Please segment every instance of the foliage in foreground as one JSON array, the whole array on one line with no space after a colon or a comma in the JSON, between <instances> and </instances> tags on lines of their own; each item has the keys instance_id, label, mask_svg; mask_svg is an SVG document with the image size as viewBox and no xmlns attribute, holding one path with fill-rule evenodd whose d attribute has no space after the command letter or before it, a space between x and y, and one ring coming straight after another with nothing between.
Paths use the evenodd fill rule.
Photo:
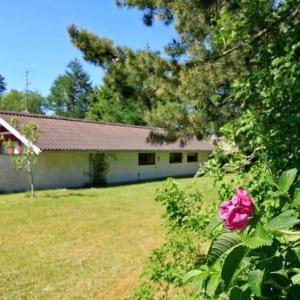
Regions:
<instances>
[{"instance_id":1,"label":"foliage in foreground","mask_svg":"<svg viewBox=\"0 0 300 300\"><path fill-rule=\"evenodd\" d=\"M204 229L207 227L216 208L214 204L209 205L203 210L202 195L197 191L189 193L179 187L174 179L168 179L165 185L157 191L156 201L162 204L165 208L165 213L163 217L166 230L166 235L165 242L158 248L153 251L147 262L141 282L131 299L135 300L142 299L153 299L158 297L163 299L175 296L177 288L183 286L183 279L186 273L195 266L199 266L203 264L205 260L206 245L209 239L209 236Z\"/></svg>"},{"instance_id":2,"label":"foliage in foreground","mask_svg":"<svg viewBox=\"0 0 300 300\"><path fill-rule=\"evenodd\" d=\"M252 193L255 206L255 213L247 227L240 231L227 230L221 225L213 229L215 236L207 255L207 263L187 274L185 280L192 280L194 287L192 295L204 299L265 299L298 299L300 291L300 231L298 231L300 222L299 213L299 201L300 189L292 187L297 173L297 169L292 169L283 173L276 181L268 171L263 172L260 167L260 175L264 180L255 185L255 179L249 180L249 189Z\"/></svg>"},{"instance_id":3,"label":"foliage in foreground","mask_svg":"<svg viewBox=\"0 0 300 300\"><path fill-rule=\"evenodd\" d=\"M234 195L235 187L246 186L254 209L248 212L247 220L242 227L224 226L222 220L217 214L217 210L214 206L205 211L201 204L201 198L189 197L177 187L175 181L169 181L163 190L159 193L157 198L166 208L165 221L168 231L165 244L159 249L154 251L148 262L142 283L131 299L244 299L298 299L300 291L300 236L299 225L300 189L298 185L296 168L283 172L279 178L271 174L268 168L261 164L255 164L248 174L242 173L237 175L229 182L223 179L225 173L223 167L210 168L211 173L219 183L219 201L226 201ZM206 242L212 237L211 246L206 253L194 244Z\"/></svg>"}]
</instances>

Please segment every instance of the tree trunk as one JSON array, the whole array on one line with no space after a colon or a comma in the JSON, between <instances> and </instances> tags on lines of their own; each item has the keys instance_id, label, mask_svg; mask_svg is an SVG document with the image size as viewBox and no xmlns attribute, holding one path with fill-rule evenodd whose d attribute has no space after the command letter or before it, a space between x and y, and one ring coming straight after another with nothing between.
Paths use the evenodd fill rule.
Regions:
<instances>
[{"instance_id":1,"label":"tree trunk","mask_svg":"<svg viewBox=\"0 0 300 300\"><path fill-rule=\"evenodd\" d=\"M31 197L34 198L34 178L32 168L29 173L30 173L30 183L31 193Z\"/></svg>"}]
</instances>

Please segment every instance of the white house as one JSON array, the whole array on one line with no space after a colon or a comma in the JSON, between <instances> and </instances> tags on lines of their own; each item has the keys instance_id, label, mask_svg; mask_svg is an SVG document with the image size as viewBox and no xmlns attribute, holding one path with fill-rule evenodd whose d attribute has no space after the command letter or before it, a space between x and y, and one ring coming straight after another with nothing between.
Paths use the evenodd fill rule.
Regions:
<instances>
[{"instance_id":1,"label":"white house","mask_svg":"<svg viewBox=\"0 0 300 300\"><path fill-rule=\"evenodd\" d=\"M79 187L92 185L103 181L107 184L113 184L146 180L171 176L187 176L195 174L200 163L206 161L213 147L209 142L193 139L183 147L178 143L153 144L148 141L149 134L157 129L139 126L135 126L66 118L60 118L31 114L0 111L0 135L6 140L12 141L12 143L0 142L0 191L20 191L28 189L28 180L24 171L17 170L11 155L17 155L26 147L31 147L38 156L38 161L35 167L35 184L37 189L68 187ZM35 145L30 144L22 133L22 126L34 121L38 128L39 136ZM17 129L11 125L12 118L16 118L20 124ZM6 148L8 144L14 145L10 148Z\"/></svg>"}]
</instances>

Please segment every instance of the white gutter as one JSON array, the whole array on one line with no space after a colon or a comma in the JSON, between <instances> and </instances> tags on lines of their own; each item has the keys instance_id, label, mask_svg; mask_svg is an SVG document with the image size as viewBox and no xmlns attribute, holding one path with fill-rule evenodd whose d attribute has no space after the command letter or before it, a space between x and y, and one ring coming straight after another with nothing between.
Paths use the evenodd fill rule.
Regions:
<instances>
[{"instance_id":1,"label":"white gutter","mask_svg":"<svg viewBox=\"0 0 300 300\"><path fill-rule=\"evenodd\" d=\"M8 123L3 119L0 116L0 125L1 125L18 139L26 146L32 149L37 155L41 153L41 149L37 147L37 146L33 144ZM1 136L1 131L0 134Z\"/></svg>"}]
</instances>

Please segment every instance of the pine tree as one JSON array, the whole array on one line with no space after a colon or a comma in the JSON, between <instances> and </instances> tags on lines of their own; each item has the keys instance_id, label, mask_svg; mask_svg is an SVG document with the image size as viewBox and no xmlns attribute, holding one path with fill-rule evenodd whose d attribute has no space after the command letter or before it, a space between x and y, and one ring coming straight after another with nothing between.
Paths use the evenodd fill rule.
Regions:
<instances>
[{"instance_id":1,"label":"pine tree","mask_svg":"<svg viewBox=\"0 0 300 300\"><path fill-rule=\"evenodd\" d=\"M51 110L58 116L63 116L79 118L86 118L87 112L88 112L90 92L91 92L92 88L89 75L85 72L82 66L79 61L75 59L68 64L65 72L63 75L59 75L55 80L50 90L50 94L47 100L47 109Z\"/></svg>"},{"instance_id":2,"label":"pine tree","mask_svg":"<svg viewBox=\"0 0 300 300\"><path fill-rule=\"evenodd\" d=\"M174 95L169 92L175 90L178 84L178 80L176 75L178 70L177 64L161 57L160 54L149 49L135 51L127 47L117 46L110 39L102 38L86 30L78 30L76 26L70 25L69 32L73 43L82 50L84 54L84 58L105 70L105 75L103 79L103 84L93 101L90 117L105 118L104 116L117 122L123 122L140 125L150 123L149 114L156 106L158 102L165 101L175 101ZM104 112L104 106L107 106L110 115ZM84 49L80 47L84 45L89 45Z\"/></svg>"}]
</instances>

